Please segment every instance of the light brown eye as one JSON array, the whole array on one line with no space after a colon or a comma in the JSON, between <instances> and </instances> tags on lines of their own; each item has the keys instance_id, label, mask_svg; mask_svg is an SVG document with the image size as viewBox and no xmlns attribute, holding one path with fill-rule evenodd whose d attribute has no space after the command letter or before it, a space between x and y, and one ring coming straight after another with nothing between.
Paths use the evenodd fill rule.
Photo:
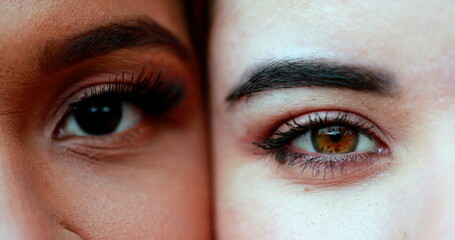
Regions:
<instances>
[{"instance_id":1,"label":"light brown eye","mask_svg":"<svg viewBox=\"0 0 455 240\"><path fill-rule=\"evenodd\" d=\"M326 127L311 131L311 140L314 148L316 152L327 154L336 154L347 153L355 151L355 149L359 140L359 133L355 130L340 126L332 126L330 127Z\"/></svg>"},{"instance_id":2,"label":"light brown eye","mask_svg":"<svg viewBox=\"0 0 455 240\"><path fill-rule=\"evenodd\" d=\"M291 144L294 148L302 150L306 152L311 152L323 154L346 154L356 152L377 152L379 147L377 141L362 133L357 130L352 128L334 125L336 126L329 126L310 130L294 139Z\"/></svg>"}]
</instances>

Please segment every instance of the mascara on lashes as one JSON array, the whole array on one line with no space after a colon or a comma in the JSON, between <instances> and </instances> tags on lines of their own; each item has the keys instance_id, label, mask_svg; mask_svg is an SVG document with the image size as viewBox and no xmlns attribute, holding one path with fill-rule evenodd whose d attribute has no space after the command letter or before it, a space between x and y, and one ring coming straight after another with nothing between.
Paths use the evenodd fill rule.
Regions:
<instances>
[{"instance_id":1,"label":"mascara on lashes","mask_svg":"<svg viewBox=\"0 0 455 240\"><path fill-rule=\"evenodd\" d=\"M150 114L163 114L181 103L186 94L183 81L174 79L168 80L160 70L152 71L147 74L144 67L138 74L132 73L129 78L126 77L124 72L117 74L114 80L112 80L107 84L100 87L95 85L86 90L83 96L78 102L68 104L71 109L77 108L78 105L95 98L102 98L114 101L128 101L136 104L143 108Z\"/></svg>"}]
</instances>

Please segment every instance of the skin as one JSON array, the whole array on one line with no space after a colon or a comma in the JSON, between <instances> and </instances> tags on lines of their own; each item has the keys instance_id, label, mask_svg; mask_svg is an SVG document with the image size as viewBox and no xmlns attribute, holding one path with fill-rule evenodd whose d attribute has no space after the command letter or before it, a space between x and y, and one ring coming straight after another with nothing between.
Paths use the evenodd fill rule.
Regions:
<instances>
[{"instance_id":1,"label":"skin","mask_svg":"<svg viewBox=\"0 0 455 240\"><path fill-rule=\"evenodd\" d=\"M216 227L218 239L338 239L453 239L455 219L455 185L453 156L455 100L455 29L451 26L455 19L455 5L449 0L430 1L323 1L234 0L215 2L210 38L210 69L213 152L214 156ZM372 121L390 139L385 143L389 153L380 158L376 157L374 166L346 182L345 177L315 181L310 172L280 164L268 155L251 144L258 136L267 137L284 122L311 112L337 110L355 113ZM382 69L392 74L397 84L395 95L388 96L338 88L296 88L265 91L254 95L248 101L242 100L229 107L225 99L243 80L245 74L259 64L271 61L296 58L303 59L324 59L345 64L360 64Z\"/></svg>"},{"instance_id":2,"label":"skin","mask_svg":"<svg viewBox=\"0 0 455 240\"><path fill-rule=\"evenodd\" d=\"M0 10L0 102L0 239L210 239L208 177L204 120L195 54L192 50L181 1L138 0L134 1L92 1L88 4L82 1L1 1ZM68 108L68 103L75 99L74 93L83 91L88 86L99 84L107 75L131 70L145 62L150 66L164 67L182 78L185 84L187 95L183 102L165 116L145 120L122 133L100 139L96 137L74 137L70 139L55 139L54 133ZM101 25L139 17L154 21L175 36L189 52L189 57L183 58L165 48L155 47L143 47L122 49L51 73L39 69L39 60L46 46L52 49L62 40ZM95 69L97 73L86 71Z\"/></svg>"}]
</instances>

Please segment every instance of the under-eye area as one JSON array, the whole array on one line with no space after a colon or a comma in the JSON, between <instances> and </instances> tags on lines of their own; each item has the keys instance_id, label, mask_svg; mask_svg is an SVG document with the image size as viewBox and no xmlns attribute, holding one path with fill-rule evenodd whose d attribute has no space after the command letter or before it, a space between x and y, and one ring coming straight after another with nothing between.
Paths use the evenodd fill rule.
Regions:
<instances>
[{"instance_id":1,"label":"under-eye area","mask_svg":"<svg viewBox=\"0 0 455 240\"><path fill-rule=\"evenodd\" d=\"M285 167L296 174L290 174L308 184L331 184L351 182L366 178L381 166L388 165L391 153L388 144L388 138L382 130L369 120L351 112L337 111L320 111L305 114L290 120L277 127L269 137L258 137L254 144L272 158L281 167Z\"/></svg>"}]
</instances>

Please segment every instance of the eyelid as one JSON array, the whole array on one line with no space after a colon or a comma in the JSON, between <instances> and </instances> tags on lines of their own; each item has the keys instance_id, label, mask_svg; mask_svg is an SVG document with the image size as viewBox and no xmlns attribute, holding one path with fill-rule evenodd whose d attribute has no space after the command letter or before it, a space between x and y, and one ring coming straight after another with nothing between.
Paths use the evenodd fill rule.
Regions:
<instances>
[{"instance_id":1,"label":"eyelid","mask_svg":"<svg viewBox=\"0 0 455 240\"><path fill-rule=\"evenodd\" d=\"M120 134L116 134L111 136L105 136L95 137L91 136L81 137L71 137L64 141L52 141L53 148L56 154L69 155L76 158L98 163L103 162L114 162L121 159L125 159L125 157L144 150L144 147L151 143L148 140L153 138L154 134L158 131L157 127L149 124L139 123L140 126L129 130Z\"/></svg>"}]
</instances>

